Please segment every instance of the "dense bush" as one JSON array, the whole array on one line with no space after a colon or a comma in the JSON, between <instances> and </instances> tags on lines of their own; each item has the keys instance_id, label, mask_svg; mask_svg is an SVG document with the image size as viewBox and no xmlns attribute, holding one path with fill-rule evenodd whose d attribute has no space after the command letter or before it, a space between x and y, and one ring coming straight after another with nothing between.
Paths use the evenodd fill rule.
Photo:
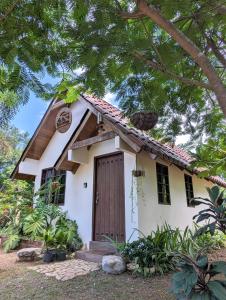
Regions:
<instances>
[{"instance_id":1,"label":"dense bush","mask_svg":"<svg viewBox=\"0 0 226 300\"><path fill-rule=\"evenodd\" d=\"M199 237L194 240L192 231L187 227L183 232L177 228L178 229L172 229L169 225L165 225L162 227L158 227L157 230L150 235L146 237L139 238L139 239L130 243L129 242L124 244L120 251L123 256L127 261L135 263L136 267L135 271L145 276L153 274L163 274L175 269L176 265L175 252L180 252L185 254L194 253L198 253L199 250L205 248L207 250L218 248L223 246L225 239L225 237L219 233L213 237L208 234Z\"/></svg>"},{"instance_id":2,"label":"dense bush","mask_svg":"<svg viewBox=\"0 0 226 300\"><path fill-rule=\"evenodd\" d=\"M78 230L76 222L68 219L66 213L57 205L49 203L45 198L46 190L46 185L36 194L35 206L33 207L31 198L22 198L8 209L6 220L0 231L1 234L7 237L7 239L3 245L5 251L8 252L8 251L16 248L19 244L22 238L25 237L31 240L38 240L43 242L43 246L47 249L52 248L59 248L74 251L80 249L82 245L82 242L78 234ZM47 189L48 189L47 193L51 196L51 184L48 184Z\"/></svg>"}]
</instances>

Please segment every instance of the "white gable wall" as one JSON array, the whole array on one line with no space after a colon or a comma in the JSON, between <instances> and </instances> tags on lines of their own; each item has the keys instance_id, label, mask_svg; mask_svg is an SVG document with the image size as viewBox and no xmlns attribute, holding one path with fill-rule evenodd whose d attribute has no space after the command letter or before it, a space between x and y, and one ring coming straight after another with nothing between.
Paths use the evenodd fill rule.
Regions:
<instances>
[{"instance_id":1,"label":"white gable wall","mask_svg":"<svg viewBox=\"0 0 226 300\"><path fill-rule=\"evenodd\" d=\"M82 102L78 101L71 105L72 117L72 123L68 131L64 133L61 133L57 131L55 132L48 145L38 163L37 170L37 175L35 181L35 192L39 189L41 181L41 174L43 169L53 167L63 150L71 136L79 124L84 114L87 109Z\"/></svg>"},{"instance_id":2,"label":"white gable wall","mask_svg":"<svg viewBox=\"0 0 226 300\"><path fill-rule=\"evenodd\" d=\"M169 224L173 227L179 227L183 229L187 226L192 227L193 224L192 217L200 210L201 206L195 208L187 206L184 177L184 173L190 174L181 170L175 166L161 160L151 160L147 153L143 152L137 156L137 169L145 171L145 177L137 177L138 185L138 205L139 209L138 216L139 229L146 235L157 228L157 225L163 225L165 222ZM168 166L169 176L169 184L171 200L171 205L158 204L157 184L156 165L156 161ZM196 175L192 175L194 196L198 196L207 197L206 187L212 186L212 183L203 179L199 179Z\"/></svg>"}]
</instances>

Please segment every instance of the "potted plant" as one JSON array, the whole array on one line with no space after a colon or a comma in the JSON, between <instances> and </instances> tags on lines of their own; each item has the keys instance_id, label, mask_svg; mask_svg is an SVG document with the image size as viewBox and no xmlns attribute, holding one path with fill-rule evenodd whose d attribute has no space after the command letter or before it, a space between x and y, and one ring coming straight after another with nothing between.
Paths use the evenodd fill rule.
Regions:
<instances>
[{"instance_id":1,"label":"potted plant","mask_svg":"<svg viewBox=\"0 0 226 300\"><path fill-rule=\"evenodd\" d=\"M56 243L55 238L55 233L53 229L45 229L43 233L43 242L44 242L43 246L44 250L43 261L47 263L54 262L52 261L56 260L56 252L55 247Z\"/></svg>"},{"instance_id":2,"label":"potted plant","mask_svg":"<svg viewBox=\"0 0 226 300\"><path fill-rule=\"evenodd\" d=\"M58 228L58 230L56 232L56 241L57 245L56 258L57 261L62 261L66 260L67 239L68 233L67 235L67 231L63 230L63 228Z\"/></svg>"}]
</instances>

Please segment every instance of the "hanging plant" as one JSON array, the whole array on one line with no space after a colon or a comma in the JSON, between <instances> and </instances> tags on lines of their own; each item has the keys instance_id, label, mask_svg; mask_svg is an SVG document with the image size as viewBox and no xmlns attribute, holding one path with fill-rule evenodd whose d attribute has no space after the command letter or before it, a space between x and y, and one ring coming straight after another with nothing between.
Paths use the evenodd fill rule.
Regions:
<instances>
[{"instance_id":1,"label":"hanging plant","mask_svg":"<svg viewBox=\"0 0 226 300\"><path fill-rule=\"evenodd\" d=\"M137 112L131 115L130 120L134 127L135 127L140 130L149 130L151 129L157 124L158 120L158 115L154 112Z\"/></svg>"}]
</instances>

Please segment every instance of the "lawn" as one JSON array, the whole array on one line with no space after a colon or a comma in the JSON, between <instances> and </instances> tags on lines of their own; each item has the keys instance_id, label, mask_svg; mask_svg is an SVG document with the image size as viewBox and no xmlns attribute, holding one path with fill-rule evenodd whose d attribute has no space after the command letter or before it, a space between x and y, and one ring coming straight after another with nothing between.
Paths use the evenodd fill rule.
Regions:
<instances>
[{"instance_id":1,"label":"lawn","mask_svg":"<svg viewBox=\"0 0 226 300\"><path fill-rule=\"evenodd\" d=\"M135 277L126 273L118 276L113 276L107 275L100 271L84 276L77 277L73 279L64 282L55 280L57 279L46 277L33 271L27 269L28 263L15 263L15 253L7 254L3 254L0 249L0 300L23 299L43 299L47 300L54 299L60 300L79 299L85 300L96 299L107 299L111 300L115 299L124 300L138 299L167 300L175 299L169 292L170 284L170 276L157 277L150 279L144 279L139 277Z\"/></svg>"},{"instance_id":2,"label":"lawn","mask_svg":"<svg viewBox=\"0 0 226 300\"><path fill-rule=\"evenodd\" d=\"M135 299L144 300L175 300L169 291L170 286L171 275L152 277L154 278L145 279L126 273L116 276L107 275L100 271L91 273L85 276L80 276L73 279L63 282L40 274L27 268L32 263L15 263L16 256L15 252L4 254L0 248L0 300L7 300L22 299L27 300L31 299L60 300L70 300L74 299L88 300L92 299L111 300L115 299L120 300L131 300ZM212 260L226 260L226 248L214 252L210 257Z\"/></svg>"}]
</instances>

